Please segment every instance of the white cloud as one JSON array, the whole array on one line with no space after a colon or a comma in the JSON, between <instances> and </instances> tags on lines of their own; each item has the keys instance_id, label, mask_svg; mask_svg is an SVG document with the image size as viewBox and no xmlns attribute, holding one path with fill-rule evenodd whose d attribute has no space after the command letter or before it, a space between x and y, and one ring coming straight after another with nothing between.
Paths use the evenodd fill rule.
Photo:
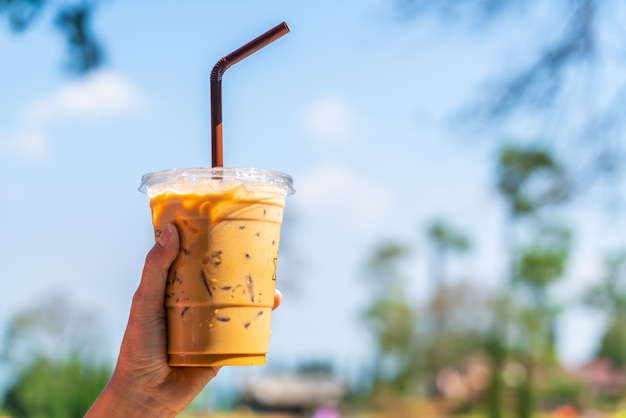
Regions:
<instances>
[{"instance_id":1,"label":"white cloud","mask_svg":"<svg viewBox=\"0 0 626 418\"><path fill-rule=\"evenodd\" d=\"M73 119L98 118L114 116L135 111L142 107L142 100L137 90L125 79L121 75L110 72L102 71L70 84L65 85L53 94L36 101L25 109L24 115L27 120L40 123L54 122L63 119Z\"/></svg>"},{"instance_id":2,"label":"white cloud","mask_svg":"<svg viewBox=\"0 0 626 418\"><path fill-rule=\"evenodd\" d=\"M383 223L393 203L390 195L382 184L373 179L362 176L352 171L347 167L336 164L327 164L316 168L304 176L299 176L298 183L298 198L294 200L300 211L307 213L307 216L320 217L330 220L335 219L343 226L349 228L360 228L370 225Z\"/></svg>"},{"instance_id":3,"label":"white cloud","mask_svg":"<svg viewBox=\"0 0 626 418\"><path fill-rule=\"evenodd\" d=\"M50 95L39 98L18 111L18 125L7 134L0 136L0 154L34 160L45 158L50 147L50 139L47 134L47 129L52 123L89 119L91 120L109 118L138 111L145 107L145 101L139 92L130 82L120 75L107 71L100 71L84 78L64 85L58 90Z\"/></svg>"},{"instance_id":4,"label":"white cloud","mask_svg":"<svg viewBox=\"0 0 626 418\"><path fill-rule=\"evenodd\" d=\"M306 134L316 141L326 145L343 144L348 142L356 136L358 124L356 113L346 101L337 95L326 95L313 102L303 113L301 120L301 125Z\"/></svg>"},{"instance_id":5,"label":"white cloud","mask_svg":"<svg viewBox=\"0 0 626 418\"><path fill-rule=\"evenodd\" d=\"M0 154L5 154L11 156L25 158L31 160L39 160L45 157L48 151L49 146L49 142L45 133L40 129L32 127L17 131L14 135L0 136Z\"/></svg>"}]
</instances>

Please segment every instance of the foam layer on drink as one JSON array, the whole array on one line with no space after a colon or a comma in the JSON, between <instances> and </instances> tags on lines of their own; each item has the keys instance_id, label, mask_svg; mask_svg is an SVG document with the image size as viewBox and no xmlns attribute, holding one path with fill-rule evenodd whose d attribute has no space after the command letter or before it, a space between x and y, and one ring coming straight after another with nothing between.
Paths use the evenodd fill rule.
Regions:
<instances>
[{"instance_id":1,"label":"foam layer on drink","mask_svg":"<svg viewBox=\"0 0 626 418\"><path fill-rule=\"evenodd\" d=\"M168 273L165 304L167 309L168 351L171 365L264 364L269 342L269 333L274 295L279 243L286 193L284 188L265 185L248 185L237 182L223 182L213 180L191 185L170 186L148 189L156 237L167 223L176 224L180 234L180 252Z\"/></svg>"}]
</instances>

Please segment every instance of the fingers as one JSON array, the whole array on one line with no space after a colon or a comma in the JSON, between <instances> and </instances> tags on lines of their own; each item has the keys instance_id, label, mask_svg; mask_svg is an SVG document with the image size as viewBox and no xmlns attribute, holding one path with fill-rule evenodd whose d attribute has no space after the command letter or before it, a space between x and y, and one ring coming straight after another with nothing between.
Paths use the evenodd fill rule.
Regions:
<instances>
[{"instance_id":1,"label":"fingers","mask_svg":"<svg viewBox=\"0 0 626 418\"><path fill-rule=\"evenodd\" d=\"M168 270L177 255L179 251L179 237L177 229L171 224L167 224L162 229L157 241L147 255L142 275L140 284L135 296L143 300L144 303L156 309L162 309Z\"/></svg>"},{"instance_id":2,"label":"fingers","mask_svg":"<svg viewBox=\"0 0 626 418\"><path fill-rule=\"evenodd\" d=\"M280 305L282 301L282 293L277 289L276 288L274 295L274 299L273 310L277 309Z\"/></svg>"}]
</instances>

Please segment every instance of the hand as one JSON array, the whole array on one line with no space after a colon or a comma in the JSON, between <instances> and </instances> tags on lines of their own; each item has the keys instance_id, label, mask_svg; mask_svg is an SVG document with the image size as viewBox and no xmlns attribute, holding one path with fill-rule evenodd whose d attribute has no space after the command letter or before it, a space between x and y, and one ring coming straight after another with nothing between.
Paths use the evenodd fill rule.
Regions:
<instances>
[{"instance_id":1,"label":"hand","mask_svg":"<svg viewBox=\"0 0 626 418\"><path fill-rule=\"evenodd\" d=\"M174 417L187 406L219 371L219 367L172 367L167 364L166 343L166 329L164 299L168 269L179 252L179 235L175 227L169 223L162 231L157 242L149 252L147 256L140 284L133 298L129 319L114 372L107 386L88 412L85 418L112 417ZM274 309L278 307L282 299L280 292L276 291L274 298Z\"/></svg>"}]
</instances>

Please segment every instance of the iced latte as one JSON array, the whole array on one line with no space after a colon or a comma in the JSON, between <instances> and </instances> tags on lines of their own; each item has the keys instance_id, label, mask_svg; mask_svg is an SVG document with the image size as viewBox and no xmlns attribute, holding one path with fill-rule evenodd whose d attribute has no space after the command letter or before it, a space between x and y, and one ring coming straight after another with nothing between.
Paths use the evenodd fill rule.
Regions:
<instances>
[{"instance_id":1,"label":"iced latte","mask_svg":"<svg viewBox=\"0 0 626 418\"><path fill-rule=\"evenodd\" d=\"M286 196L293 192L290 177L280 173L254 169L215 168L211 169L174 170L143 176L141 190L148 192L155 234L157 238L164 225L174 223L180 232L180 253L169 270L165 298L167 319L169 365L184 366L219 365L265 365L265 356L268 350L280 236L280 231Z\"/></svg>"}]
</instances>

